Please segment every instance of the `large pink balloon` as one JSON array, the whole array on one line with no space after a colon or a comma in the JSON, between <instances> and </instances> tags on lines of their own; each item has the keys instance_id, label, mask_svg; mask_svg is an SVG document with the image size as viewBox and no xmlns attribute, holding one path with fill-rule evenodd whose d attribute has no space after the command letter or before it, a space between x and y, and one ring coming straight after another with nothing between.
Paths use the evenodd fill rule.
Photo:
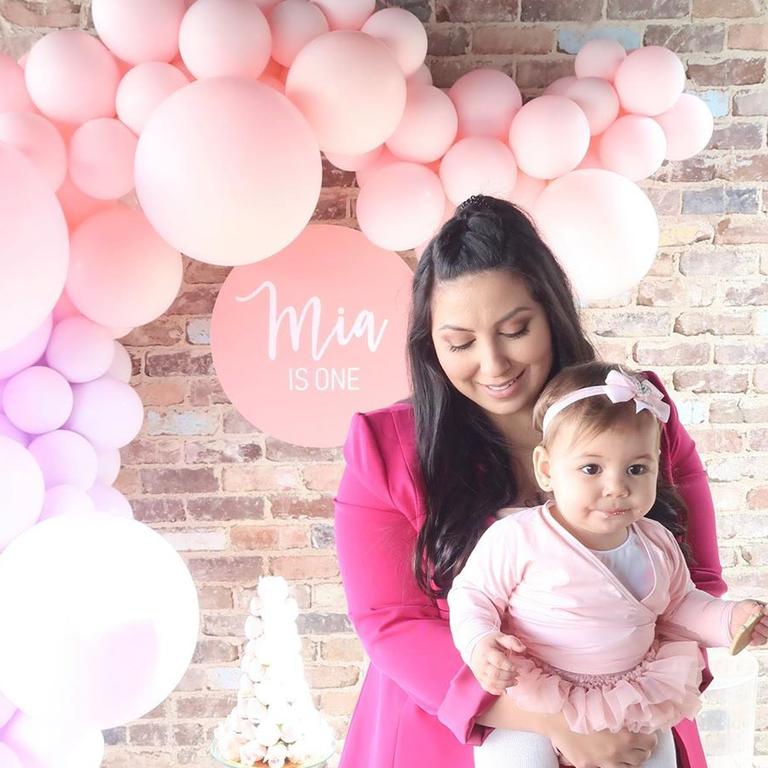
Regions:
<instances>
[{"instance_id":1,"label":"large pink balloon","mask_svg":"<svg viewBox=\"0 0 768 768\"><path fill-rule=\"evenodd\" d=\"M97 449L120 448L126 445L134 439L140 430L144 414L141 399L134 389L127 384L108 377L103 377L91 382L73 385L74 403L71 416L65 425L67 429L77 432L83 436Z\"/></svg>"},{"instance_id":2,"label":"large pink balloon","mask_svg":"<svg viewBox=\"0 0 768 768\"><path fill-rule=\"evenodd\" d=\"M695 155L707 146L712 136L713 130L713 116L707 104L695 95L683 93L675 104L670 109L654 118L664 132L667 142L666 159L675 161L686 159Z\"/></svg>"},{"instance_id":3,"label":"large pink balloon","mask_svg":"<svg viewBox=\"0 0 768 768\"><path fill-rule=\"evenodd\" d=\"M56 325L51 334L46 353L46 361L49 366L59 372L70 382L81 383L95 379L105 374L112 364L115 352L115 342L107 329L83 317L72 317L63 320Z\"/></svg>"},{"instance_id":4,"label":"large pink balloon","mask_svg":"<svg viewBox=\"0 0 768 768\"><path fill-rule=\"evenodd\" d=\"M39 327L50 313L62 291L68 267L69 237L63 213L54 193L31 164L15 150L0 143L0 230L3 244L0 252L0 350L7 349L19 342Z\"/></svg>"},{"instance_id":5,"label":"large pink balloon","mask_svg":"<svg viewBox=\"0 0 768 768\"><path fill-rule=\"evenodd\" d=\"M0 141L15 148L25 156L43 176L52 190L57 190L65 179L67 168L67 155L64 140L53 124L40 115L31 113L9 112L0 114Z\"/></svg>"},{"instance_id":6,"label":"large pink balloon","mask_svg":"<svg viewBox=\"0 0 768 768\"><path fill-rule=\"evenodd\" d=\"M387 140L386 145L394 155L402 159L414 162L428 163L440 159L452 144L457 134L458 120L456 110L450 98L440 89L430 85L414 85L408 87L406 107L401 120L393 134Z\"/></svg>"},{"instance_id":7,"label":"large pink balloon","mask_svg":"<svg viewBox=\"0 0 768 768\"><path fill-rule=\"evenodd\" d=\"M578 52L574 64L577 78L587 78L596 77L612 82L618 68L627 56L626 51L620 43L611 39L598 38L586 42Z\"/></svg>"},{"instance_id":8,"label":"large pink balloon","mask_svg":"<svg viewBox=\"0 0 768 768\"><path fill-rule=\"evenodd\" d=\"M522 105L522 98L519 90L513 79L499 70L480 68L463 75L451 87L448 93L457 110L459 121L459 136L485 136L506 141L512 121Z\"/></svg>"},{"instance_id":9,"label":"large pink balloon","mask_svg":"<svg viewBox=\"0 0 768 768\"><path fill-rule=\"evenodd\" d=\"M447 197L453 204L458 205L473 194L485 194L509 200L515 186L517 177L517 166L513 155L508 146L496 139L480 136L471 136L458 141L445 155L440 164L440 175Z\"/></svg>"},{"instance_id":10,"label":"large pink balloon","mask_svg":"<svg viewBox=\"0 0 768 768\"><path fill-rule=\"evenodd\" d=\"M118 341L114 341L114 357L111 365L106 374L125 383L129 383L132 373L132 362L130 356L125 348Z\"/></svg>"},{"instance_id":11,"label":"large pink balloon","mask_svg":"<svg viewBox=\"0 0 768 768\"><path fill-rule=\"evenodd\" d=\"M182 278L182 262L180 254L160 238L140 211L120 205L94 215L81 224L72 235L71 266L67 280L67 293L77 308L89 319L103 326L140 326L163 314L176 297Z\"/></svg>"},{"instance_id":12,"label":"large pink balloon","mask_svg":"<svg viewBox=\"0 0 768 768\"><path fill-rule=\"evenodd\" d=\"M111 515L128 519L133 519L133 512L130 504L127 498L119 491L110 485L102 483L96 483L89 489L88 494L90 498L94 503L97 512L104 514Z\"/></svg>"},{"instance_id":13,"label":"large pink balloon","mask_svg":"<svg viewBox=\"0 0 768 768\"><path fill-rule=\"evenodd\" d=\"M359 227L369 240L380 247L390 250L407 250L424 241L439 226L445 206L445 196L439 179L435 173L420 165L412 163L396 163L382 169L372 176L359 193L356 210Z\"/></svg>"},{"instance_id":14,"label":"large pink balloon","mask_svg":"<svg viewBox=\"0 0 768 768\"><path fill-rule=\"evenodd\" d=\"M75 728L110 728L143 716L167 697L186 670L196 646L199 620L196 587L182 559L164 538L144 524L111 515L74 513L45 520L18 537L0 557L0 613L4 618L4 630L0 635L0 689L26 713ZM56 642L51 641L50 627L56 627Z\"/></svg>"},{"instance_id":15,"label":"large pink balloon","mask_svg":"<svg viewBox=\"0 0 768 768\"><path fill-rule=\"evenodd\" d=\"M538 198L534 206L534 217L540 231L569 276L576 292L583 302L610 298L634 287L646 273L655 259L659 238L658 222L654 208L645 193L634 183L622 176L606 170L578 170L551 182Z\"/></svg>"},{"instance_id":16,"label":"large pink balloon","mask_svg":"<svg viewBox=\"0 0 768 768\"><path fill-rule=\"evenodd\" d=\"M600 162L605 169L619 173L633 181L639 181L651 175L660 168L664 160L666 151L666 139L663 131L657 122L652 118L639 115L625 115L614 122L600 138L599 151Z\"/></svg>"},{"instance_id":17,"label":"large pink balloon","mask_svg":"<svg viewBox=\"0 0 768 768\"><path fill-rule=\"evenodd\" d=\"M6 54L0 52L0 113L7 112L24 112L33 111L35 108L26 89L24 71L14 59Z\"/></svg>"},{"instance_id":18,"label":"large pink balloon","mask_svg":"<svg viewBox=\"0 0 768 768\"><path fill-rule=\"evenodd\" d=\"M642 115L655 116L668 110L676 103L683 91L686 77L684 66L676 54L669 49L659 46L647 46L631 52L621 64L616 73L614 82L623 109L628 112Z\"/></svg>"},{"instance_id":19,"label":"large pink balloon","mask_svg":"<svg viewBox=\"0 0 768 768\"><path fill-rule=\"evenodd\" d=\"M532 100L522 107L513 120L509 133L509 142L519 166L527 175L542 179L554 179L574 169L584 157L589 146L590 128L584 112L571 99L556 95L544 95Z\"/></svg>"},{"instance_id":20,"label":"large pink balloon","mask_svg":"<svg viewBox=\"0 0 768 768\"><path fill-rule=\"evenodd\" d=\"M98 461L95 449L82 435L67 429L59 429L37 437L29 444L28 449L35 458L43 473L46 489L61 485L70 485L86 491L97 481Z\"/></svg>"},{"instance_id":21,"label":"large pink balloon","mask_svg":"<svg viewBox=\"0 0 768 768\"><path fill-rule=\"evenodd\" d=\"M115 59L98 39L80 30L58 30L43 36L30 50L25 69L26 84L33 102L44 115L62 122L78 124L97 117L112 117L115 113L115 96L120 75Z\"/></svg>"},{"instance_id":22,"label":"large pink balloon","mask_svg":"<svg viewBox=\"0 0 768 768\"><path fill-rule=\"evenodd\" d=\"M71 414L73 401L71 387L65 378L59 373L45 366L32 366L17 374L8 381L3 392L3 410L16 427L30 434L40 434L60 428Z\"/></svg>"},{"instance_id":23,"label":"large pink balloon","mask_svg":"<svg viewBox=\"0 0 768 768\"><path fill-rule=\"evenodd\" d=\"M4 413L0 413L0 436L10 439L25 447L29 444L31 437L25 432L17 428L8 418Z\"/></svg>"},{"instance_id":24,"label":"large pink balloon","mask_svg":"<svg viewBox=\"0 0 768 768\"><path fill-rule=\"evenodd\" d=\"M81 488L73 485L59 485L49 488L46 493L42 512L38 522L54 517L65 514L88 512L96 513L95 503L88 493Z\"/></svg>"},{"instance_id":25,"label":"large pink balloon","mask_svg":"<svg viewBox=\"0 0 768 768\"><path fill-rule=\"evenodd\" d=\"M547 182L541 179L537 179L529 176L521 171L518 171L516 183L509 198L511 202L528 212L532 211L535 203L541 193L547 187Z\"/></svg>"},{"instance_id":26,"label":"large pink balloon","mask_svg":"<svg viewBox=\"0 0 768 768\"><path fill-rule=\"evenodd\" d=\"M48 316L41 325L11 348L0 351L0 379L5 379L32 365L42 357L49 339L53 325L51 316Z\"/></svg>"},{"instance_id":27,"label":"large pink balloon","mask_svg":"<svg viewBox=\"0 0 768 768\"><path fill-rule=\"evenodd\" d=\"M373 175L380 169L401 161L401 159L397 157L385 146L377 152L375 157L370 161L365 163L356 169L356 178L358 185L362 188Z\"/></svg>"},{"instance_id":28,"label":"large pink balloon","mask_svg":"<svg viewBox=\"0 0 768 768\"><path fill-rule=\"evenodd\" d=\"M100 200L90 197L80 190L72 181L68 174L64 182L57 192L57 197L60 203L70 229L73 230L88 217L100 211L105 210L113 205L115 201Z\"/></svg>"},{"instance_id":29,"label":"large pink balloon","mask_svg":"<svg viewBox=\"0 0 768 768\"><path fill-rule=\"evenodd\" d=\"M2 728L11 718L17 710L16 706L14 705L5 697L0 692L0 728Z\"/></svg>"},{"instance_id":30,"label":"large pink balloon","mask_svg":"<svg viewBox=\"0 0 768 768\"><path fill-rule=\"evenodd\" d=\"M187 6L185 0L107 0L92 0L92 13L94 25L103 43L121 60L133 64L152 61L159 62L170 62L178 51L178 31Z\"/></svg>"},{"instance_id":31,"label":"large pink balloon","mask_svg":"<svg viewBox=\"0 0 768 768\"><path fill-rule=\"evenodd\" d=\"M270 25L272 33L272 59L284 66L289 67L301 49L314 38L329 31L329 26L327 20L318 6L305 0L283 0L272 11L270 15Z\"/></svg>"},{"instance_id":32,"label":"large pink balloon","mask_svg":"<svg viewBox=\"0 0 768 768\"><path fill-rule=\"evenodd\" d=\"M286 95L298 106L313 128L321 149L344 154L361 154L381 145L394 131L401 119L406 103L405 77L397 62L385 44L361 32L337 31L319 36L306 45L296 57L289 71L286 83Z\"/></svg>"},{"instance_id":33,"label":"large pink balloon","mask_svg":"<svg viewBox=\"0 0 768 768\"><path fill-rule=\"evenodd\" d=\"M392 52L406 77L413 76L423 63L427 52L428 42L426 30L420 20L412 13L402 8L385 8L374 13L361 28L362 32L382 41L387 45Z\"/></svg>"},{"instance_id":34,"label":"large pink balloon","mask_svg":"<svg viewBox=\"0 0 768 768\"><path fill-rule=\"evenodd\" d=\"M116 96L116 106L118 118L136 134L140 134L153 110L168 96L189 82L187 76L179 69L171 64L160 62L148 62L138 65L127 72L120 82Z\"/></svg>"},{"instance_id":35,"label":"large pink balloon","mask_svg":"<svg viewBox=\"0 0 768 768\"><path fill-rule=\"evenodd\" d=\"M118 449L102 449L97 453L98 463L97 481L105 485L112 485L116 480L119 474L121 467L121 457Z\"/></svg>"},{"instance_id":36,"label":"large pink balloon","mask_svg":"<svg viewBox=\"0 0 768 768\"><path fill-rule=\"evenodd\" d=\"M153 113L140 138L136 155L136 192L147 217L161 237L188 256L211 264L234 265L250 263L271 256L290 242L306 227L317 203L322 182L322 164L316 140L302 115L285 97L261 83L232 78L217 78L192 83L168 97Z\"/></svg>"},{"instance_id":37,"label":"large pink balloon","mask_svg":"<svg viewBox=\"0 0 768 768\"><path fill-rule=\"evenodd\" d=\"M33 525L38 518L42 509L44 494L44 486L43 475L32 454L24 447L17 442L5 436L0 436L0 486L3 501L2 506L3 512L0 516L0 552L23 531ZM0 689L15 703L19 703L1 685Z\"/></svg>"},{"instance_id":38,"label":"large pink balloon","mask_svg":"<svg viewBox=\"0 0 768 768\"><path fill-rule=\"evenodd\" d=\"M0 765L3 768L24 768L18 756L6 745L0 742Z\"/></svg>"},{"instance_id":39,"label":"large pink balloon","mask_svg":"<svg viewBox=\"0 0 768 768\"><path fill-rule=\"evenodd\" d=\"M374 11L375 5L375 0L313 0L314 4L320 7L329 22L332 30L359 30Z\"/></svg>"},{"instance_id":40,"label":"large pink balloon","mask_svg":"<svg viewBox=\"0 0 768 768\"><path fill-rule=\"evenodd\" d=\"M565 86L562 94L573 101L584 111L590 126L590 132L592 136L601 134L617 119L619 112L619 100L615 90L611 84L603 79L590 77L577 79Z\"/></svg>"},{"instance_id":41,"label":"large pink balloon","mask_svg":"<svg viewBox=\"0 0 768 768\"><path fill-rule=\"evenodd\" d=\"M182 58L189 71L198 79L215 77L234 76L257 78L262 74L270 58L271 46L271 34L268 22L259 7L249 0L197 0L186 12L179 31L179 47Z\"/></svg>"},{"instance_id":42,"label":"large pink balloon","mask_svg":"<svg viewBox=\"0 0 768 768\"><path fill-rule=\"evenodd\" d=\"M349 155L325 152L324 154L327 160L336 167L342 170L357 172L373 164L384 151L384 147L381 146L360 155Z\"/></svg>"}]
</instances>

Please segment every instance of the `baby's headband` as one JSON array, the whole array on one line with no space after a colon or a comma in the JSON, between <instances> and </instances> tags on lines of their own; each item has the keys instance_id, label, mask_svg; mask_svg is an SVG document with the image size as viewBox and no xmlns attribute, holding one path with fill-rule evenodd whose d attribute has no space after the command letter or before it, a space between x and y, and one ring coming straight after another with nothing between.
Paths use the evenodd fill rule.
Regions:
<instances>
[{"instance_id":1,"label":"baby's headband","mask_svg":"<svg viewBox=\"0 0 768 768\"><path fill-rule=\"evenodd\" d=\"M606 377L605 385L587 387L576 390L555 401L547 410L544 416L542 426L542 433L546 433L547 428L557 414L573 403L592 396L605 395L614 403L634 401L636 406L636 414L643 410L649 410L661 423L666 423L670 415L670 406L662 400L663 394L649 381L636 379L617 370L611 370Z\"/></svg>"}]
</instances>

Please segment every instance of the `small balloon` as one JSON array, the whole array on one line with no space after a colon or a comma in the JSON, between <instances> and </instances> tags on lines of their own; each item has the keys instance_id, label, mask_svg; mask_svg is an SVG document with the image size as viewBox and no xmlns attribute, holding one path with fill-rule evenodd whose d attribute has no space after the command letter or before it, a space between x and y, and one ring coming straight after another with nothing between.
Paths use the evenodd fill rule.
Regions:
<instances>
[{"instance_id":1,"label":"small balloon","mask_svg":"<svg viewBox=\"0 0 768 768\"><path fill-rule=\"evenodd\" d=\"M485 136L506 142L513 119L522 106L522 98L519 89L512 78L499 70L482 68L473 70L459 78L449 90L448 94L456 107L459 120L458 137L477 136Z\"/></svg>"}]
</instances>

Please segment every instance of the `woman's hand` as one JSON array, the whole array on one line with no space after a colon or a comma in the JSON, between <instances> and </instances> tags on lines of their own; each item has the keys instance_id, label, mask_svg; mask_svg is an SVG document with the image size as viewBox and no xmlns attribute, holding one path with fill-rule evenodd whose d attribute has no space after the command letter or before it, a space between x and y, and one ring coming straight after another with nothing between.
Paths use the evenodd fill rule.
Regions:
<instances>
[{"instance_id":1,"label":"woman's hand","mask_svg":"<svg viewBox=\"0 0 768 768\"><path fill-rule=\"evenodd\" d=\"M514 662L513 654L525 651L525 647L516 637L499 632L495 632L484 636L478 641L472 652L469 666L482 688L490 693L498 695L503 694L507 687L513 685L517 678L516 668Z\"/></svg>"},{"instance_id":2,"label":"woman's hand","mask_svg":"<svg viewBox=\"0 0 768 768\"><path fill-rule=\"evenodd\" d=\"M562 720L556 722L548 735L553 745L560 754L562 763L580 768L626 768L630 766L640 766L647 760L655 748L658 740L657 734L638 734L623 730L616 733L601 731L586 735L575 733L569 730Z\"/></svg>"},{"instance_id":3,"label":"woman's hand","mask_svg":"<svg viewBox=\"0 0 768 768\"><path fill-rule=\"evenodd\" d=\"M752 630L749 645L764 645L768 639L768 608L764 604L754 600L744 600L739 602L735 605L731 616L730 627L731 636L734 637L741 627L745 624L754 616L761 613L762 617Z\"/></svg>"}]
</instances>

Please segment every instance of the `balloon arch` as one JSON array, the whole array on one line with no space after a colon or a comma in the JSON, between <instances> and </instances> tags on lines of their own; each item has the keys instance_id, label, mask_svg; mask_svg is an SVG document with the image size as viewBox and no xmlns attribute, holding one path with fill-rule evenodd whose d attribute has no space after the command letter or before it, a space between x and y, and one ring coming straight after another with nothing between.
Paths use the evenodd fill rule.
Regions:
<instances>
[{"instance_id":1,"label":"balloon arch","mask_svg":"<svg viewBox=\"0 0 768 768\"><path fill-rule=\"evenodd\" d=\"M593 39L578 52L574 76L559 79L525 105L514 81L499 70L479 69L462 76L448 91L435 87L425 62L427 34L415 15L394 7L374 12L374 0L92 0L96 37L77 30L54 31L39 40L19 62L0 54L0 265L0 481L5 499L0 524L0 762L9 768L96 767L104 750L100 731L142 716L172 692L191 658L199 630L195 587L179 556L157 533L133 520L128 500L112 486L120 469L120 450L138 434L144 416L140 398L130 386L131 360L117 339L164 314L182 285L182 253L205 263L247 268L257 262L265 275L306 228L321 194L321 152L337 168L358 173L358 226L371 245L390 252L421 248L462 200L478 192L513 200L530 214L570 276L583 303L609 297L635 286L657 254L658 224L652 205L637 184L669 160L686 159L704 148L712 135L712 116L700 98L684 92L685 68L674 53L656 45L627 52L614 40Z\"/></svg>"}]
</instances>

